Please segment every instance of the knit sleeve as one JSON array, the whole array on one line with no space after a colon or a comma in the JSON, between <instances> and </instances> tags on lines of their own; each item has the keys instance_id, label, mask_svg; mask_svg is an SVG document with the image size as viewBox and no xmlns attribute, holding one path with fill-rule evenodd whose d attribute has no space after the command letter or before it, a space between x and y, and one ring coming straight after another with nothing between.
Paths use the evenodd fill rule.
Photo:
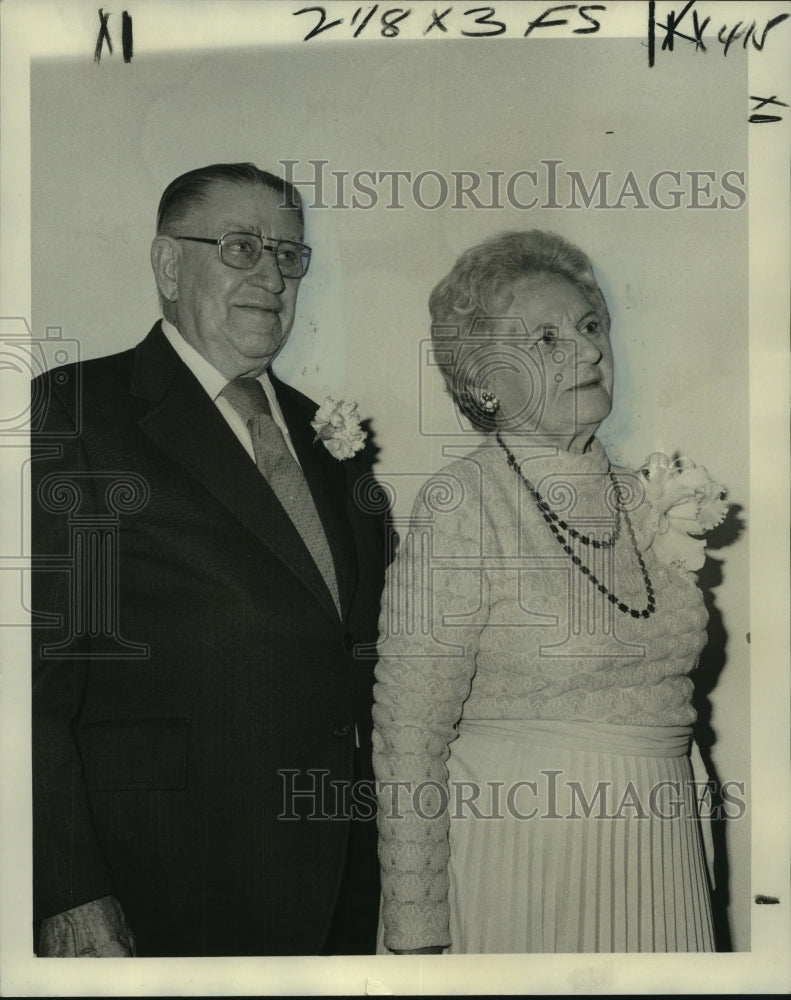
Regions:
<instances>
[{"instance_id":1,"label":"knit sleeve","mask_svg":"<svg viewBox=\"0 0 791 1000\"><path fill-rule=\"evenodd\" d=\"M448 872L449 789L446 761L474 677L479 636L488 616L488 586L481 559L481 508L479 487L464 471L446 472L430 479L416 500L409 527L387 577L380 622L380 659L376 672L373 747L379 799L379 824L385 942L388 949L399 950L449 945Z\"/></svg>"}]
</instances>

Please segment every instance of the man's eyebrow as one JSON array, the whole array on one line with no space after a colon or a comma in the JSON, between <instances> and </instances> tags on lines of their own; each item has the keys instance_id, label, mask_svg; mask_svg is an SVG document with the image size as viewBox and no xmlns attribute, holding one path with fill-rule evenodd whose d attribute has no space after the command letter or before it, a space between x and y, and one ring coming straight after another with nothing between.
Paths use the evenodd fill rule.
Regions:
<instances>
[{"instance_id":1,"label":"man's eyebrow","mask_svg":"<svg viewBox=\"0 0 791 1000\"><path fill-rule=\"evenodd\" d=\"M232 221L227 223L222 227L225 234L233 232L249 233L259 235L259 236L263 235L259 226L252 225Z\"/></svg>"},{"instance_id":2,"label":"man's eyebrow","mask_svg":"<svg viewBox=\"0 0 791 1000\"><path fill-rule=\"evenodd\" d=\"M230 222L221 227L222 233L226 235L230 233L239 233L254 234L264 239L280 240L280 241L301 243L304 239L304 234L301 234L299 238L291 237L279 237L268 234L264 234L259 226Z\"/></svg>"}]
</instances>

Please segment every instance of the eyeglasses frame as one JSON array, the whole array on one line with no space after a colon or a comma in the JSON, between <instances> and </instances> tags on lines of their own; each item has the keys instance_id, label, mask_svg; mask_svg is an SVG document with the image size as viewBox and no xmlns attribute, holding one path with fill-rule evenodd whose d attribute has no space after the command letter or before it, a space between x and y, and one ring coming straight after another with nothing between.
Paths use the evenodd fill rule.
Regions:
<instances>
[{"instance_id":1,"label":"eyeglasses frame","mask_svg":"<svg viewBox=\"0 0 791 1000\"><path fill-rule=\"evenodd\" d=\"M277 258L277 250L281 244L288 244L299 248L300 256L303 263L302 274L297 276L281 276L300 278L304 277L308 270L311 258L312 250L310 246L291 240L265 237L255 233L236 230L224 234L218 239L180 235L171 237L177 240L195 242L217 246L219 259L223 265L235 270L253 270L262 258L264 251L271 251L279 270L280 264ZM254 237L261 242L261 253L255 262L249 267L238 267L225 261L222 256L223 244L229 236L237 236Z\"/></svg>"}]
</instances>

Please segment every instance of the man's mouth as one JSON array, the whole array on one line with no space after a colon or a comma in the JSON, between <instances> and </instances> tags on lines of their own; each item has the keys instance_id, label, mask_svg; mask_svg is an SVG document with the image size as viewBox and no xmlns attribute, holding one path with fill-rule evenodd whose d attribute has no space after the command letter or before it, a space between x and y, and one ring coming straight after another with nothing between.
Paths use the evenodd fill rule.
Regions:
<instances>
[{"instance_id":1,"label":"man's mouth","mask_svg":"<svg viewBox=\"0 0 791 1000\"><path fill-rule=\"evenodd\" d=\"M279 314L282 310L282 306L278 305L267 305L252 303L244 303L236 305L238 308L268 313L275 315Z\"/></svg>"}]
</instances>

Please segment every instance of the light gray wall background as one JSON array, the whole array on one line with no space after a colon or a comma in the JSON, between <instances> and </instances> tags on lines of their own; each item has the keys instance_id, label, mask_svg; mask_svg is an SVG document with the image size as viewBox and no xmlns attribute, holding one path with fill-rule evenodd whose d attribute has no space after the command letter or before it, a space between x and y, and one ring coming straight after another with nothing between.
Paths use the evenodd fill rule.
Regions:
<instances>
[{"instance_id":1,"label":"light gray wall background","mask_svg":"<svg viewBox=\"0 0 791 1000\"><path fill-rule=\"evenodd\" d=\"M719 194L721 175L747 167L746 60L740 48L709 62L701 75L692 60L661 61L649 74L642 40L589 38L555 40L443 40L443 44L341 44L310 49L280 47L136 56L130 67L64 58L33 61L31 68L32 206L32 329L59 326L85 359L137 344L159 315L147 256L160 192L175 175L205 162L249 160L280 173L280 159L296 159L295 181L312 179L311 159L327 160L328 204L335 200L329 171L391 170L498 171L536 170L543 177L542 160L562 160L559 171L579 170L590 185L599 170L612 171L613 200L630 169L644 190L659 170L714 170ZM551 228L590 253L610 307L617 369L615 409L600 433L614 461L637 465L653 450L685 453L728 486L729 498L748 520L747 210L680 209L422 209L406 194L403 209L387 209L386 186L379 184L380 202L371 210L308 210L307 240L316 248L291 340L276 366L283 377L319 400L326 392L357 399L381 446L379 472L398 483L396 514L407 514L420 481L446 461L441 453L454 421L437 373L421 361L428 332L427 297L461 250L493 232L516 227ZM720 780L749 783L748 551L745 534L716 553L706 578L713 586L715 655L707 667L713 764ZM749 949L750 812L727 827L731 940L736 949Z\"/></svg>"}]
</instances>

